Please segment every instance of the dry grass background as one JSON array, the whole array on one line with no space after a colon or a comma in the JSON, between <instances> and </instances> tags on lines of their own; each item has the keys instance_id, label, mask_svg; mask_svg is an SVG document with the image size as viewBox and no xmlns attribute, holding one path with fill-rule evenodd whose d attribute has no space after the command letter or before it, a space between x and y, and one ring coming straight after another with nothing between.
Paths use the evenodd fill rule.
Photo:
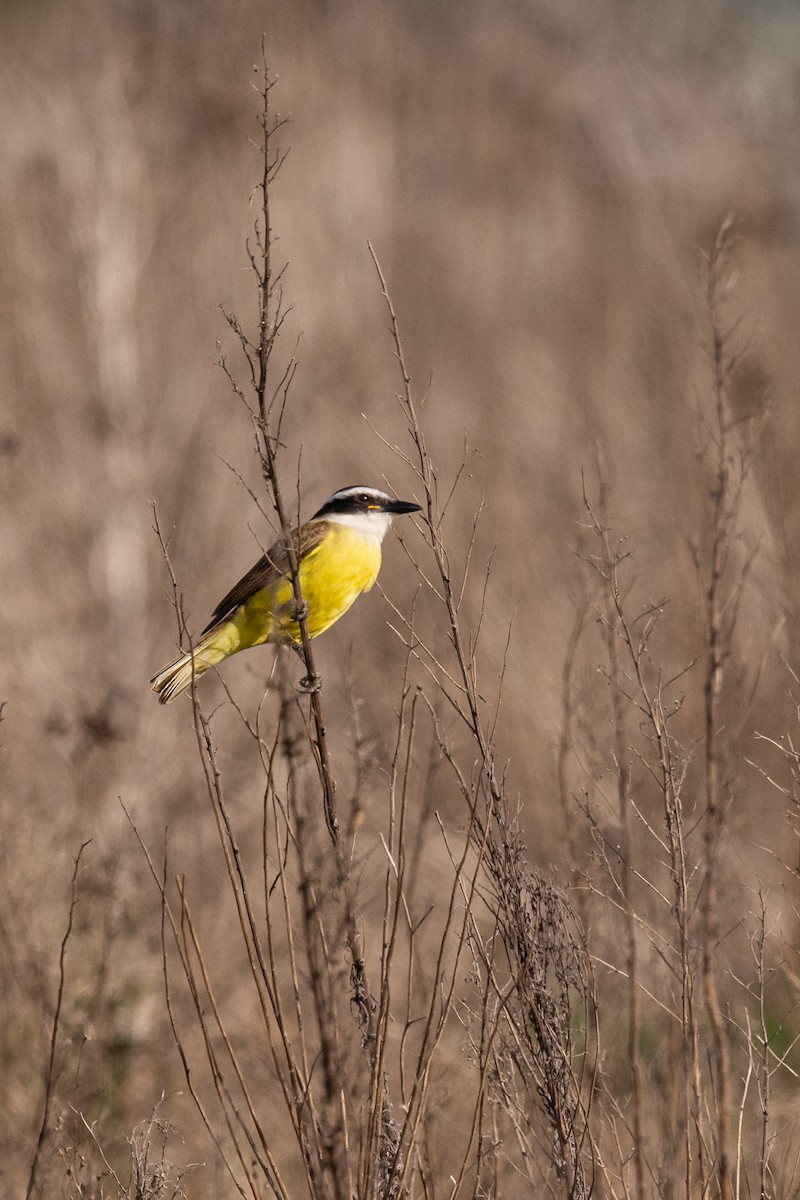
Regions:
<instances>
[{"instance_id":1,"label":"dry grass background","mask_svg":"<svg viewBox=\"0 0 800 1200\"><path fill-rule=\"evenodd\" d=\"M299 452L305 516L338 486L384 478L404 496L414 485L369 426L394 442L403 436L392 350L366 239L374 244L390 282L418 390L427 390L428 437L444 477L456 470L466 442L477 451L450 531L463 547L477 502L486 498L477 554L493 557L484 659L496 665L515 612L500 750L509 757L510 790L522 798L530 857L570 878L565 819L557 775L565 655L583 595L581 470L593 481L601 455L614 527L630 539L638 595L670 599L662 649L671 664L687 664L701 648L700 589L689 546L703 538L706 491L699 467L697 405L711 376L700 254L729 210L741 219L734 312L761 326L738 376L734 403L747 413L769 392L771 414L741 511L744 536L761 544L737 628L741 683L725 695L738 754L725 854L728 904L749 910L755 880L772 887L769 908L789 937L792 900L766 847L791 858L781 799L744 759L780 774L780 758L755 744L756 729L778 738L795 720L787 663L795 668L800 505L796 481L800 325L800 20L791 5L720 1L698 6L627 2L429 3L81 2L71 4L5 4L0 15L3 191L0 195L0 464L2 556L2 885L0 905L3 1191L20 1195L33 1155L73 856L88 837L70 948L56 1106L69 1126L71 1103L97 1122L111 1151L166 1091L164 1110L185 1137L184 1158L209 1163L187 1186L201 1196L229 1194L189 1104L163 1010L158 901L118 801L157 847L168 824L173 867L187 873L209 945L226 938L227 902L221 902L188 705L158 709L146 679L172 653L176 632L148 501L156 501L194 629L257 554L264 523L222 458L259 486L248 423L216 365L216 340L228 338L218 303L248 317L255 308L242 245L251 228L256 98L249 85L264 28L291 151L274 196L278 254L289 260L287 346L301 332L300 363L284 432L286 480L293 483ZM318 645L336 766L347 781L353 769L347 682L356 695L377 764L385 763L402 650L387 627L386 604L375 593ZM583 751L567 757L567 787L578 795L608 762L606 688L596 672L602 644L588 636L573 666ZM230 662L225 677L246 704L257 698L271 650ZM381 583L393 601L407 608L415 585L399 545L388 543ZM237 796L258 782L231 722L226 771ZM449 780L434 771L428 798L457 824ZM380 827L381 813L365 816L366 843ZM688 685L687 729L699 694ZM236 1000L237 970L225 982Z\"/></svg>"}]
</instances>

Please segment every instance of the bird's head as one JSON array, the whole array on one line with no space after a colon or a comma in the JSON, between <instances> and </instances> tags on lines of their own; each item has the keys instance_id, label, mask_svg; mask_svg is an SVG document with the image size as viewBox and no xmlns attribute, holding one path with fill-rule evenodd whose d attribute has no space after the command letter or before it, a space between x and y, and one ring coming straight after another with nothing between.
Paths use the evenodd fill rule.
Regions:
<instances>
[{"instance_id":1,"label":"bird's head","mask_svg":"<svg viewBox=\"0 0 800 1200\"><path fill-rule=\"evenodd\" d=\"M382 540L396 515L420 511L421 506L415 503L396 499L377 489L363 485L357 485L337 490L314 515L314 519L324 519L350 526L367 536Z\"/></svg>"}]
</instances>

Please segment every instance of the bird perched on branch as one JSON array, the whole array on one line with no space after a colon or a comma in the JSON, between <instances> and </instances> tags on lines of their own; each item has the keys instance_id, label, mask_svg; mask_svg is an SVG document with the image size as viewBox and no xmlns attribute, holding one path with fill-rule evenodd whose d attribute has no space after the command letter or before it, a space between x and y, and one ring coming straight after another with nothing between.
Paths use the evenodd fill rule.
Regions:
<instances>
[{"instance_id":1,"label":"bird perched on branch","mask_svg":"<svg viewBox=\"0 0 800 1200\"><path fill-rule=\"evenodd\" d=\"M419 504L397 500L376 489L360 485L336 491L308 522L292 533L309 636L316 637L338 620L361 594L373 586L381 565L381 544L396 515L420 511ZM301 633L286 541L281 537L216 606L210 621L193 648L162 669L150 682L161 703L167 703L190 686L192 680L240 650L269 642L287 644L299 649Z\"/></svg>"}]
</instances>

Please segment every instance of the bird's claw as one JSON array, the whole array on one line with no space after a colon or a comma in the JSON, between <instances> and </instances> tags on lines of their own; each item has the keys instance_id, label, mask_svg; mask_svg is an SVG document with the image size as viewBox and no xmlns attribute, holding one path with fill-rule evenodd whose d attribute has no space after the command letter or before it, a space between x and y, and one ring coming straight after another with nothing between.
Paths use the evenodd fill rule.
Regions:
<instances>
[{"instance_id":1,"label":"bird's claw","mask_svg":"<svg viewBox=\"0 0 800 1200\"><path fill-rule=\"evenodd\" d=\"M321 690L322 680L319 674L313 677L308 675L301 679L299 685L302 690L309 694L316 694Z\"/></svg>"}]
</instances>

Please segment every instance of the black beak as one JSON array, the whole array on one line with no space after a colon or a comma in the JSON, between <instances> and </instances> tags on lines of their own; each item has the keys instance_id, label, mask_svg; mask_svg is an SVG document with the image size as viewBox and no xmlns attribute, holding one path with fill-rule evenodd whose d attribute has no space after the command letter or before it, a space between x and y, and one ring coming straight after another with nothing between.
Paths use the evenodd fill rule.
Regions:
<instances>
[{"instance_id":1,"label":"black beak","mask_svg":"<svg viewBox=\"0 0 800 1200\"><path fill-rule=\"evenodd\" d=\"M395 515L404 514L421 511L421 506L415 503L401 500L391 500L382 506L382 511Z\"/></svg>"}]
</instances>

